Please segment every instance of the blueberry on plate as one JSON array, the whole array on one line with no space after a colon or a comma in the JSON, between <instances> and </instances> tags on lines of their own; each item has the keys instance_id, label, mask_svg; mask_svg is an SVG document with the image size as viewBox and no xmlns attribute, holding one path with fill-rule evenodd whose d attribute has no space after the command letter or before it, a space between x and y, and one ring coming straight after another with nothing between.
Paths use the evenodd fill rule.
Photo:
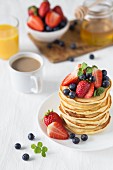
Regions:
<instances>
[{"instance_id":1,"label":"blueberry on plate","mask_svg":"<svg viewBox=\"0 0 113 170\"><path fill-rule=\"evenodd\" d=\"M81 140L77 137L76 137L72 139L72 141L74 144L78 144L80 141Z\"/></svg>"},{"instance_id":2,"label":"blueberry on plate","mask_svg":"<svg viewBox=\"0 0 113 170\"><path fill-rule=\"evenodd\" d=\"M70 133L69 138L71 139L75 138L75 134L74 133Z\"/></svg>"},{"instance_id":3,"label":"blueberry on plate","mask_svg":"<svg viewBox=\"0 0 113 170\"><path fill-rule=\"evenodd\" d=\"M94 54L90 54L89 57L92 61L95 57Z\"/></svg>"},{"instance_id":4,"label":"blueberry on plate","mask_svg":"<svg viewBox=\"0 0 113 170\"><path fill-rule=\"evenodd\" d=\"M60 40L59 41L59 45L62 47L66 46L65 45L64 41Z\"/></svg>"},{"instance_id":5,"label":"blueberry on plate","mask_svg":"<svg viewBox=\"0 0 113 170\"><path fill-rule=\"evenodd\" d=\"M53 42L55 44L59 44L59 41L61 40L57 39Z\"/></svg>"},{"instance_id":6,"label":"blueberry on plate","mask_svg":"<svg viewBox=\"0 0 113 170\"><path fill-rule=\"evenodd\" d=\"M67 96L69 95L70 91L69 89L64 89L63 92L64 95Z\"/></svg>"},{"instance_id":7,"label":"blueberry on plate","mask_svg":"<svg viewBox=\"0 0 113 170\"><path fill-rule=\"evenodd\" d=\"M88 135L84 134L81 135L81 140L84 141L86 141L88 139Z\"/></svg>"},{"instance_id":8,"label":"blueberry on plate","mask_svg":"<svg viewBox=\"0 0 113 170\"><path fill-rule=\"evenodd\" d=\"M66 60L73 62L74 62L74 57L70 57Z\"/></svg>"},{"instance_id":9,"label":"blueberry on plate","mask_svg":"<svg viewBox=\"0 0 113 170\"><path fill-rule=\"evenodd\" d=\"M31 133L28 134L28 139L31 140L32 140L36 137Z\"/></svg>"},{"instance_id":10,"label":"blueberry on plate","mask_svg":"<svg viewBox=\"0 0 113 170\"><path fill-rule=\"evenodd\" d=\"M15 149L21 149L21 144L20 143L16 143L15 145Z\"/></svg>"},{"instance_id":11,"label":"blueberry on plate","mask_svg":"<svg viewBox=\"0 0 113 170\"><path fill-rule=\"evenodd\" d=\"M50 32L54 31L53 30L52 28L47 25L45 27L45 31Z\"/></svg>"},{"instance_id":12,"label":"blueberry on plate","mask_svg":"<svg viewBox=\"0 0 113 170\"><path fill-rule=\"evenodd\" d=\"M71 91L70 90L69 97L72 99L74 99L76 96L75 92Z\"/></svg>"},{"instance_id":13,"label":"blueberry on plate","mask_svg":"<svg viewBox=\"0 0 113 170\"><path fill-rule=\"evenodd\" d=\"M70 46L71 49L76 49L77 48L75 43L71 43Z\"/></svg>"},{"instance_id":14,"label":"blueberry on plate","mask_svg":"<svg viewBox=\"0 0 113 170\"><path fill-rule=\"evenodd\" d=\"M77 85L73 83L69 85L69 89L73 91L75 91L77 86Z\"/></svg>"},{"instance_id":15,"label":"blueberry on plate","mask_svg":"<svg viewBox=\"0 0 113 170\"><path fill-rule=\"evenodd\" d=\"M22 159L25 161L28 161L29 159L29 155L26 153L22 155Z\"/></svg>"},{"instance_id":16,"label":"blueberry on plate","mask_svg":"<svg viewBox=\"0 0 113 170\"><path fill-rule=\"evenodd\" d=\"M110 83L108 80L104 80L102 83L102 87L106 88L109 87Z\"/></svg>"},{"instance_id":17,"label":"blueberry on plate","mask_svg":"<svg viewBox=\"0 0 113 170\"><path fill-rule=\"evenodd\" d=\"M105 76L107 75L107 71L106 70L102 70L102 75Z\"/></svg>"},{"instance_id":18,"label":"blueberry on plate","mask_svg":"<svg viewBox=\"0 0 113 170\"><path fill-rule=\"evenodd\" d=\"M80 81L81 80L85 80L86 79L86 75L85 74L81 74L83 75L79 76Z\"/></svg>"},{"instance_id":19,"label":"blueberry on plate","mask_svg":"<svg viewBox=\"0 0 113 170\"><path fill-rule=\"evenodd\" d=\"M73 24L71 24L69 28L69 30L73 31L75 29L75 25Z\"/></svg>"},{"instance_id":20,"label":"blueberry on plate","mask_svg":"<svg viewBox=\"0 0 113 170\"><path fill-rule=\"evenodd\" d=\"M95 82L96 80L94 76L90 76L89 79L90 82Z\"/></svg>"},{"instance_id":21,"label":"blueberry on plate","mask_svg":"<svg viewBox=\"0 0 113 170\"><path fill-rule=\"evenodd\" d=\"M103 78L103 82L105 80L109 81L111 79L107 76L104 76Z\"/></svg>"}]
</instances>

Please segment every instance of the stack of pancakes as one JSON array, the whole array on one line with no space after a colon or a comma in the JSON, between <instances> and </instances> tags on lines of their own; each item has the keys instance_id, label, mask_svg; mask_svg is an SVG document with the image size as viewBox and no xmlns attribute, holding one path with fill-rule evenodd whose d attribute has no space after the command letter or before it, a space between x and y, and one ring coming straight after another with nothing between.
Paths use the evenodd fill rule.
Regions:
<instances>
[{"instance_id":1,"label":"stack of pancakes","mask_svg":"<svg viewBox=\"0 0 113 170\"><path fill-rule=\"evenodd\" d=\"M69 87L64 86L60 86L59 94L60 100L60 104L59 108L61 112L61 116L64 121L64 124L67 129L74 133L79 134L94 134L100 132L107 127L107 126L110 122L110 118L109 110L112 102L111 99L110 91L111 87L111 83L110 82L110 86L107 88L105 90L101 95L96 97L92 97L88 99L83 98L79 98L75 97L75 99L71 99L63 94L62 90Z\"/></svg>"}]
</instances>

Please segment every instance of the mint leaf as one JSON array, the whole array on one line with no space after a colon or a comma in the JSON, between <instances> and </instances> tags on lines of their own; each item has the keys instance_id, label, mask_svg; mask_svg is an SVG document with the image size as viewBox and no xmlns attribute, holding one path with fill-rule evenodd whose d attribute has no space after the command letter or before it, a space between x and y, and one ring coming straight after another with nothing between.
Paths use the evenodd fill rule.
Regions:
<instances>
[{"instance_id":1,"label":"mint leaf","mask_svg":"<svg viewBox=\"0 0 113 170\"><path fill-rule=\"evenodd\" d=\"M34 150L35 153L38 154L36 153L41 153L41 148L40 147L36 147Z\"/></svg>"},{"instance_id":2,"label":"mint leaf","mask_svg":"<svg viewBox=\"0 0 113 170\"><path fill-rule=\"evenodd\" d=\"M96 89L94 92L94 97L96 97Z\"/></svg>"},{"instance_id":3,"label":"mint leaf","mask_svg":"<svg viewBox=\"0 0 113 170\"><path fill-rule=\"evenodd\" d=\"M99 68L95 65L94 66L93 64L92 69L96 68L97 69Z\"/></svg>"},{"instance_id":4,"label":"mint leaf","mask_svg":"<svg viewBox=\"0 0 113 170\"><path fill-rule=\"evenodd\" d=\"M46 157L46 153L44 152L42 152L42 156L45 157Z\"/></svg>"},{"instance_id":5,"label":"mint leaf","mask_svg":"<svg viewBox=\"0 0 113 170\"><path fill-rule=\"evenodd\" d=\"M38 147L42 147L43 146L42 142L38 142L37 145Z\"/></svg>"},{"instance_id":6,"label":"mint leaf","mask_svg":"<svg viewBox=\"0 0 113 170\"><path fill-rule=\"evenodd\" d=\"M85 70L88 66L84 61L81 66L82 70Z\"/></svg>"},{"instance_id":7,"label":"mint leaf","mask_svg":"<svg viewBox=\"0 0 113 170\"><path fill-rule=\"evenodd\" d=\"M35 143L34 145L33 143L31 146L32 149L35 149L36 147Z\"/></svg>"},{"instance_id":8,"label":"mint leaf","mask_svg":"<svg viewBox=\"0 0 113 170\"><path fill-rule=\"evenodd\" d=\"M77 74L79 76L80 76L84 73L83 72L82 68L79 68L79 70Z\"/></svg>"},{"instance_id":9,"label":"mint leaf","mask_svg":"<svg viewBox=\"0 0 113 170\"><path fill-rule=\"evenodd\" d=\"M45 146L42 147L42 152L47 152L48 150L49 149Z\"/></svg>"},{"instance_id":10,"label":"mint leaf","mask_svg":"<svg viewBox=\"0 0 113 170\"><path fill-rule=\"evenodd\" d=\"M105 89L102 87L98 88L96 91L95 89L94 96L99 96L103 93Z\"/></svg>"},{"instance_id":11,"label":"mint leaf","mask_svg":"<svg viewBox=\"0 0 113 170\"><path fill-rule=\"evenodd\" d=\"M92 73L93 70L92 67L87 67L86 69L86 73Z\"/></svg>"}]
</instances>

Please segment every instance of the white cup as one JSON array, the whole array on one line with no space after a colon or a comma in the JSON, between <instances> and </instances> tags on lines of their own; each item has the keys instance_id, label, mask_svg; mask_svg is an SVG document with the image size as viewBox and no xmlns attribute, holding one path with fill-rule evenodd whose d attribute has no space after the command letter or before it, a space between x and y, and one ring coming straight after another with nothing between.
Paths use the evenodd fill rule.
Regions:
<instances>
[{"instance_id":1,"label":"white cup","mask_svg":"<svg viewBox=\"0 0 113 170\"><path fill-rule=\"evenodd\" d=\"M11 80L13 88L18 91L24 93L36 93L36 94L41 92L42 91L43 77L43 60L41 56L35 53L29 52L20 52L10 58L9 61L9 67ZM18 59L23 57L27 57L35 59L39 61L40 62L40 66L37 70L29 72L24 72L18 71L12 68L12 63Z\"/></svg>"}]
</instances>

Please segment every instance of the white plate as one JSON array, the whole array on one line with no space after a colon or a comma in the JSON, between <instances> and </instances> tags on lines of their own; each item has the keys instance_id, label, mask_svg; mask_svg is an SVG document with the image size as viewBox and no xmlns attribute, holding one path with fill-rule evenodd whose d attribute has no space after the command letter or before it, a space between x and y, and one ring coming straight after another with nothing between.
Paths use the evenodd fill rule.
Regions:
<instances>
[{"instance_id":1,"label":"white plate","mask_svg":"<svg viewBox=\"0 0 113 170\"><path fill-rule=\"evenodd\" d=\"M42 131L46 136L48 138L52 141L53 141L58 144L74 149L80 151L94 151L106 149L112 147L113 147L113 123L112 118L110 124L103 132L102 132L98 134L92 135L88 135L89 139L88 140L84 142L82 141L78 144L73 144L71 139L65 140L58 140L51 138L48 137L47 133L47 129L45 125L42 120L43 117L45 112L47 112L47 110L52 110L52 109L56 112L60 114L60 112L58 108L60 103L58 95L58 93L54 93L45 100L43 102L40 107L38 111L38 122L39 126ZM113 106L110 111L111 114L113 111Z\"/></svg>"}]
</instances>

